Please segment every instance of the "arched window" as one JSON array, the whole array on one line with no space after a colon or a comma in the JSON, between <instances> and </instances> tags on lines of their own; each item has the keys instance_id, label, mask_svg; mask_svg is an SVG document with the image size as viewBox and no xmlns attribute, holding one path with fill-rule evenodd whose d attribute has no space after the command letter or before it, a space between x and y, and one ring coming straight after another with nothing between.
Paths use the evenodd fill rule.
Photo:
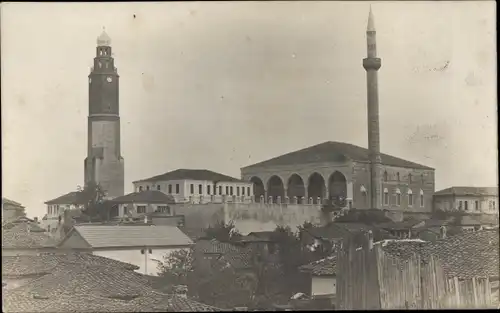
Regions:
<instances>
[{"instance_id":1,"label":"arched window","mask_svg":"<svg viewBox=\"0 0 500 313\"><path fill-rule=\"evenodd\" d=\"M410 190L409 188L407 193L408 195L408 206L411 206L409 207L413 206L413 196L411 188Z\"/></svg>"},{"instance_id":2,"label":"arched window","mask_svg":"<svg viewBox=\"0 0 500 313\"><path fill-rule=\"evenodd\" d=\"M149 186L148 186L146 186L146 190L148 190L149 192L150 188Z\"/></svg>"},{"instance_id":3,"label":"arched window","mask_svg":"<svg viewBox=\"0 0 500 313\"><path fill-rule=\"evenodd\" d=\"M420 206L423 207L424 207L424 194L423 190L420 190Z\"/></svg>"},{"instance_id":4,"label":"arched window","mask_svg":"<svg viewBox=\"0 0 500 313\"><path fill-rule=\"evenodd\" d=\"M385 205L389 205L389 192L387 188L384 188L384 203Z\"/></svg>"},{"instance_id":5,"label":"arched window","mask_svg":"<svg viewBox=\"0 0 500 313\"><path fill-rule=\"evenodd\" d=\"M141 186L139 186L139 192L142 192L143 191L143 187Z\"/></svg>"},{"instance_id":6,"label":"arched window","mask_svg":"<svg viewBox=\"0 0 500 313\"><path fill-rule=\"evenodd\" d=\"M384 181L387 182L388 180L388 175L387 171L384 171Z\"/></svg>"},{"instance_id":7,"label":"arched window","mask_svg":"<svg viewBox=\"0 0 500 313\"><path fill-rule=\"evenodd\" d=\"M397 180L399 183L400 179L400 174L401 173L397 172Z\"/></svg>"},{"instance_id":8,"label":"arched window","mask_svg":"<svg viewBox=\"0 0 500 313\"><path fill-rule=\"evenodd\" d=\"M396 188L395 192L396 196L396 205L399 206L401 205L401 192L399 188Z\"/></svg>"}]
</instances>

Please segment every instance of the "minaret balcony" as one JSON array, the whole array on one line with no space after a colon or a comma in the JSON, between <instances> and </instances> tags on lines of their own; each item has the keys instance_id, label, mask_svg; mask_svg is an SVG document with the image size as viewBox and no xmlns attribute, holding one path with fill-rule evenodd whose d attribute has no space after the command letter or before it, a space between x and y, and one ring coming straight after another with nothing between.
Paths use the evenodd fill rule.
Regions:
<instances>
[{"instance_id":1,"label":"minaret balcony","mask_svg":"<svg viewBox=\"0 0 500 313\"><path fill-rule=\"evenodd\" d=\"M365 69L366 70L379 70L381 66L381 59L379 58L366 58L364 59L363 60L363 66Z\"/></svg>"}]
</instances>

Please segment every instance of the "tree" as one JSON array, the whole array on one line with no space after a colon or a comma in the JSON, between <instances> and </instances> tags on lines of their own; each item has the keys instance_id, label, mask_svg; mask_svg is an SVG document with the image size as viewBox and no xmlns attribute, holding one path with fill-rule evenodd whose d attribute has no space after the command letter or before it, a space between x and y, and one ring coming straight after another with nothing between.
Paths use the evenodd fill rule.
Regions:
<instances>
[{"instance_id":1,"label":"tree","mask_svg":"<svg viewBox=\"0 0 500 313\"><path fill-rule=\"evenodd\" d=\"M163 262L159 262L158 267L159 272L159 276L164 277L165 284L164 288L168 288L179 285L188 285L188 281L189 275L193 270L193 264L194 260L193 255L193 249L180 249L182 250L177 250L165 255L163 258Z\"/></svg>"},{"instance_id":2,"label":"tree","mask_svg":"<svg viewBox=\"0 0 500 313\"><path fill-rule=\"evenodd\" d=\"M215 239L219 241L224 242L236 241L243 236L237 230L232 222L226 224L222 220L213 226L212 225L205 229L205 238L210 239Z\"/></svg>"},{"instance_id":3,"label":"tree","mask_svg":"<svg viewBox=\"0 0 500 313\"><path fill-rule=\"evenodd\" d=\"M111 208L111 204L109 202L105 201L106 193L103 189L100 184L93 182L89 182L82 188L78 185L78 194L77 194L75 206L80 206L82 207L81 211L82 215L86 217L89 222L96 221L105 221L109 219L109 212Z\"/></svg>"}]
</instances>

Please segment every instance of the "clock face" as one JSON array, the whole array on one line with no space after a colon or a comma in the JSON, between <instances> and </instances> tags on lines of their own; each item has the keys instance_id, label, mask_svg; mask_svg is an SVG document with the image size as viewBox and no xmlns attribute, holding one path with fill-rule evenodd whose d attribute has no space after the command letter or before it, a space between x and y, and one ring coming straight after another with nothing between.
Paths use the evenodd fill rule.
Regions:
<instances>
[{"instance_id":1,"label":"clock face","mask_svg":"<svg viewBox=\"0 0 500 313\"><path fill-rule=\"evenodd\" d=\"M107 81L110 82L112 82L112 77L107 77Z\"/></svg>"}]
</instances>

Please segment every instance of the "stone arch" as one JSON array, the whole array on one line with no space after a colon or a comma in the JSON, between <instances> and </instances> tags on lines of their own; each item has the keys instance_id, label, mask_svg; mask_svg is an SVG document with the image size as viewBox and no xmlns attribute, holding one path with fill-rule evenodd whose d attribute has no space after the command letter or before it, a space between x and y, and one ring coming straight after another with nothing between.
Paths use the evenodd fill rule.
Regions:
<instances>
[{"instance_id":1,"label":"stone arch","mask_svg":"<svg viewBox=\"0 0 500 313\"><path fill-rule=\"evenodd\" d=\"M252 176L254 177L251 177L250 181L253 185L253 189L255 198L255 201L258 202L260 201L260 197L263 196L265 197L265 191L264 184L260 178L256 176ZM222 186L219 186L219 191L221 187Z\"/></svg>"},{"instance_id":2,"label":"stone arch","mask_svg":"<svg viewBox=\"0 0 500 313\"><path fill-rule=\"evenodd\" d=\"M325 181L322 175L316 172L314 172L309 176L308 181L308 196L313 198L314 202L316 202L318 197L324 198L325 196L326 190L325 185Z\"/></svg>"},{"instance_id":3,"label":"stone arch","mask_svg":"<svg viewBox=\"0 0 500 313\"><path fill-rule=\"evenodd\" d=\"M288 189L288 197L292 198L295 197L300 198L305 196L305 185L303 180L301 176L297 174L292 174L289 178L287 183Z\"/></svg>"},{"instance_id":4,"label":"stone arch","mask_svg":"<svg viewBox=\"0 0 500 313\"><path fill-rule=\"evenodd\" d=\"M345 175L338 171L336 171L331 175L330 176L328 182L328 187L330 199L339 199L345 200L347 197L347 180L345 176Z\"/></svg>"},{"instance_id":5,"label":"stone arch","mask_svg":"<svg viewBox=\"0 0 500 313\"><path fill-rule=\"evenodd\" d=\"M284 184L282 180L279 176L275 175L274 175L269 178L269 179L267 183L267 189L268 197L272 197L274 203L275 202L276 202L278 196L281 197L281 201L284 201L284 195L285 197L284 188Z\"/></svg>"}]
</instances>

